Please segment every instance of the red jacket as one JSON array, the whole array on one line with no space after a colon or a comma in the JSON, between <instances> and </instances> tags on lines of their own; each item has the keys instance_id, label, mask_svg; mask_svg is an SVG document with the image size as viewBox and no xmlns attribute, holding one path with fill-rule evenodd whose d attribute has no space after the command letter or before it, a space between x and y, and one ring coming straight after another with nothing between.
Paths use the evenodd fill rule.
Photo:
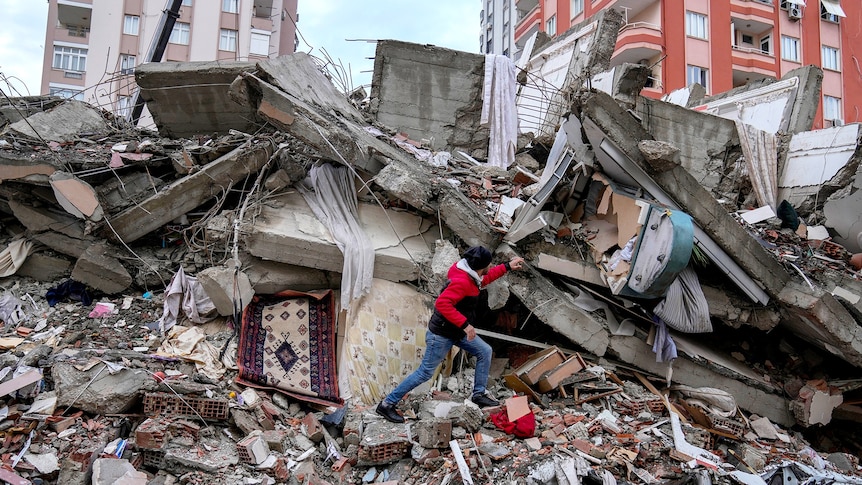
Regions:
<instances>
[{"instance_id":1,"label":"red jacket","mask_svg":"<svg viewBox=\"0 0 862 485\"><path fill-rule=\"evenodd\" d=\"M435 301L435 311L429 323L429 329L434 333L449 338L460 340L464 335L463 328L473 320L480 289L476 282L471 275L457 267L457 263L451 266L447 274L449 282ZM482 287L486 286L502 276L507 272L507 267L504 263L491 268L482 278Z\"/></svg>"}]
</instances>

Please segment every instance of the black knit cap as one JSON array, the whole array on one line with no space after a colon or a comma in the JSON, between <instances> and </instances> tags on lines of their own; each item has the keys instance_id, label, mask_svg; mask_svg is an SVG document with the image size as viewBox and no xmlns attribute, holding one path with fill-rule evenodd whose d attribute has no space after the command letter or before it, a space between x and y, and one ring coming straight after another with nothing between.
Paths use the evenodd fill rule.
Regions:
<instances>
[{"instance_id":1,"label":"black knit cap","mask_svg":"<svg viewBox=\"0 0 862 485\"><path fill-rule=\"evenodd\" d=\"M476 246L468 249L462 256L471 268L475 271L488 267L492 260L492 256L489 250L481 246Z\"/></svg>"}]
</instances>

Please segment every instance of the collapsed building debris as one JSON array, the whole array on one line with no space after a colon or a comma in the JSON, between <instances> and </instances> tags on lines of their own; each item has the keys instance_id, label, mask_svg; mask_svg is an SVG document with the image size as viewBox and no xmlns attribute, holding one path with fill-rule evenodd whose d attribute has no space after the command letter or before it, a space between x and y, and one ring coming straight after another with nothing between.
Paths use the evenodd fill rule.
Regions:
<instances>
[{"instance_id":1,"label":"collapsed building debris","mask_svg":"<svg viewBox=\"0 0 862 485\"><path fill-rule=\"evenodd\" d=\"M0 479L13 483L434 483L489 481L520 483L734 481L752 485L787 479L860 483L858 434L834 424L862 421L856 371L862 364L862 293L858 215L860 140L858 124L810 132L822 74L813 66L707 98L693 87L658 101L637 95L649 76L644 66L609 66L622 15L608 10L554 39L532 38L517 68L511 99L494 98L521 118L516 143L487 121L489 75L509 61L392 40L378 42L371 97L366 101L338 92L312 56L301 53L253 63L158 63L140 67L135 75L159 132L138 131L88 105L52 98L20 99L0 108L0 208L6 241L0 310L0 393L4 451ZM473 371L461 352L452 354L435 378L397 405L408 423L386 423L369 408L421 361L427 319L448 267L471 245L487 245L499 261L522 255L528 267L487 288L488 311L477 327L496 352L489 389L506 405L481 411L467 399ZM486 163L511 148L517 152L510 167Z\"/></svg>"}]
</instances>

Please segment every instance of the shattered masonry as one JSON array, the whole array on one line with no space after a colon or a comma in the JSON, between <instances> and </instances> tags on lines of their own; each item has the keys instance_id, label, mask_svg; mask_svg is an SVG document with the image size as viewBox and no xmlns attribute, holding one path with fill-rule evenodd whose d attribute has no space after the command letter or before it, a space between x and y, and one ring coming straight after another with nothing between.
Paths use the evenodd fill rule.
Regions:
<instances>
[{"instance_id":1,"label":"shattered masonry","mask_svg":"<svg viewBox=\"0 0 862 485\"><path fill-rule=\"evenodd\" d=\"M860 367L862 363L862 256L860 134L858 123L811 132L823 73L810 66L709 97L694 85L659 100L639 96L649 74L643 66L610 64L622 14L609 10L553 39L537 38L518 68L506 60L393 40L378 41L371 92L339 93L313 58L303 52L255 63L151 63L135 72L159 133L136 129L88 104L48 97L14 98L0 106L0 204L5 232L0 303L2 480L9 483L474 483L736 482L751 485L787 481L859 483ZM528 267L487 288L490 313L477 327L496 352L489 390L506 405L481 411L466 399L472 379L470 361L456 354L430 386L418 389L397 406L408 422L394 425L374 414L372 406L421 360L427 320L448 268L469 245L490 247L499 261L522 255ZM505 168L484 163L511 148L515 162ZM505 131L510 116L517 116L518 132Z\"/></svg>"}]
</instances>

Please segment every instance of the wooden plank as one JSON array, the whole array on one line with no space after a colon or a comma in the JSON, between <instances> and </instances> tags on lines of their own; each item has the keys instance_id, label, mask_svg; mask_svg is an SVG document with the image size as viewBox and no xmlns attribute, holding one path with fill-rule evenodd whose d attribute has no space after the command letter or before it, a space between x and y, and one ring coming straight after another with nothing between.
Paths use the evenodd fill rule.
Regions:
<instances>
[{"instance_id":1,"label":"wooden plank","mask_svg":"<svg viewBox=\"0 0 862 485\"><path fill-rule=\"evenodd\" d=\"M15 378L0 384L0 397L5 396L22 388L39 381L42 379L42 374L40 370L36 369L33 369Z\"/></svg>"},{"instance_id":2,"label":"wooden plank","mask_svg":"<svg viewBox=\"0 0 862 485\"><path fill-rule=\"evenodd\" d=\"M259 171L274 153L274 146L270 143L261 143L253 146L247 142L204 167L200 171L181 179L139 204L124 211L109 221L111 227L104 229L104 235L119 243L118 238L126 243L134 241L198 207L244 179L248 174Z\"/></svg>"},{"instance_id":3,"label":"wooden plank","mask_svg":"<svg viewBox=\"0 0 862 485\"><path fill-rule=\"evenodd\" d=\"M634 374L637 379L651 392L655 395L661 398L669 412L675 414L679 417L680 421L687 424L688 420L684 416L678 412L674 406L669 402L665 394L661 393L658 389L641 374L635 371Z\"/></svg>"}]
</instances>

